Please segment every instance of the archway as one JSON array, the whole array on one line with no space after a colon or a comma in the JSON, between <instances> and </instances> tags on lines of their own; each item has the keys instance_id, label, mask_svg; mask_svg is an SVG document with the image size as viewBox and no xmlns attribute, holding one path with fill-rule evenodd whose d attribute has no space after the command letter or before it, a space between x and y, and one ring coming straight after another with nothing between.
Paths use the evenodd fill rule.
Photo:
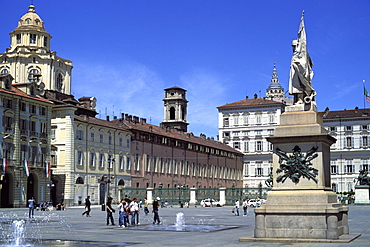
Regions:
<instances>
[{"instance_id":1,"label":"archway","mask_svg":"<svg viewBox=\"0 0 370 247\"><path fill-rule=\"evenodd\" d=\"M36 175L31 173L28 177L27 180L27 194L26 201L32 197L34 197L35 201L38 203L38 195L37 191L38 187L38 183Z\"/></svg>"},{"instance_id":2,"label":"archway","mask_svg":"<svg viewBox=\"0 0 370 247\"><path fill-rule=\"evenodd\" d=\"M56 207L57 204L63 202L63 197L62 192L63 194L62 184L62 180L61 178L57 176L53 176L51 179L50 195L50 198L54 207Z\"/></svg>"},{"instance_id":3,"label":"archway","mask_svg":"<svg viewBox=\"0 0 370 247\"><path fill-rule=\"evenodd\" d=\"M13 208L14 206L14 196L13 198L14 192L14 184L13 180L14 180L12 175L8 173L6 173L3 178L2 183L1 195L1 199L0 203L1 203L0 207L3 208Z\"/></svg>"}]
</instances>

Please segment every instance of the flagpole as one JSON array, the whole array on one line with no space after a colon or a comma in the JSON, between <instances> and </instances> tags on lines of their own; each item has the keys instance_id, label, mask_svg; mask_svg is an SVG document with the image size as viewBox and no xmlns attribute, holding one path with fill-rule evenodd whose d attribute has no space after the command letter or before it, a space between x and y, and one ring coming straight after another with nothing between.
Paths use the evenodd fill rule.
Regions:
<instances>
[{"instance_id":1,"label":"flagpole","mask_svg":"<svg viewBox=\"0 0 370 247\"><path fill-rule=\"evenodd\" d=\"M364 104L364 110L366 106L365 105L366 96L364 93L364 100L363 98ZM363 89L365 93L365 80L363 80Z\"/></svg>"}]
</instances>

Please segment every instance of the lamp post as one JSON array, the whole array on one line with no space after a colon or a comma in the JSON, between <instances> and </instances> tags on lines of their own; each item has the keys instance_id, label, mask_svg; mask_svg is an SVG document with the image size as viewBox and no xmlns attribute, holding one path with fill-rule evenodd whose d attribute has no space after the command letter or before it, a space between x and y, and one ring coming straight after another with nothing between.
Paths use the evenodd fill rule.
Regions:
<instances>
[{"instance_id":1,"label":"lamp post","mask_svg":"<svg viewBox=\"0 0 370 247\"><path fill-rule=\"evenodd\" d=\"M114 179L115 178L114 174L111 178L110 174L111 164L113 167L115 160L115 159L110 156L112 155L109 155L108 158L108 177L107 182L108 198L110 195L110 187L111 179Z\"/></svg>"}]
</instances>

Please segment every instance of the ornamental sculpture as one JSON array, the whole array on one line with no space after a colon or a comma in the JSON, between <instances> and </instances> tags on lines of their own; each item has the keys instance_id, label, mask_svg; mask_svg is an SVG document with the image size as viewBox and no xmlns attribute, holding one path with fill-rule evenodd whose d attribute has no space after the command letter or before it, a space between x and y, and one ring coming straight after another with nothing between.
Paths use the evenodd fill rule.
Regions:
<instances>
[{"instance_id":1,"label":"ornamental sculpture","mask_svg":"<svg viewBox=\"0 0 370 247\"><path fill-rule=\"evenodd\" d=\"M357 179L358 180L358 184L361 185L370 185L370 177L368 175L368 171L365 169L363 169L359 171L359 175Z\"/></svg>"},{"instance_id":2,"label":"ornamental sculpture","mask_svg":"<svg viewBox=\"0 0 370 247\"><path fill-rule=\"evenodd\" d=\"M317 151L318 147L314 147L304 155L299 147L300 146L295 146L293 150L293 154L288 156L287 154L278 148L277 147L275 153L279 156L279 160L280 168L277 169L276 173L278 174L284 172L284 174L277 177L276 181L284 183L289 177L295 184L299 183L300 177L307 178L308 180L312 179L316 183L319 181L315 178L318 174L318 169L311 167L312 165L311 161L317 157L318 157Z\"/></svg>"},{"instance_id":3,"label":"ornamental sculpture","mask_svg":"<svg viewBox=\"0 0 370 247\"><path fill-rule=\"evenodd\" d=\"M294 104L309 104L315 101L315 97L316 93L312 86L313 70L312 72L313 63L309 55L307 50L307 46L306 33L304 23L304 11L302 14L297 40L292 41L293 54L290 67L289 93L289 94L294 95Z\"/></svg>"}]
</instances>

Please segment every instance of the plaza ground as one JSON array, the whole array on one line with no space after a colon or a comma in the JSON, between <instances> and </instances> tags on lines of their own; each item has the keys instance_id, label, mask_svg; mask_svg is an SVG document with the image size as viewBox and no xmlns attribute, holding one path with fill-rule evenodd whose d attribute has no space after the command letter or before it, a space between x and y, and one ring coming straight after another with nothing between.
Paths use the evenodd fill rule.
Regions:
<instances>
[{"instance_id":1,"label":"plaza ground","mask_svg":"<svg viewBox=\"0 0 370 247\"><path fill-rule=\"evenodd\" d=\"M349 243L261 243L257 242L247 243L237 241L242 237L252 236L254 229L254 217L253 208L249 209L249 217L235 216L231 213L232 206L207 208L199 207L180 208L176 206L160 209L160 217L164 225L174 225L177 213L183 212L185 216L185 221L186 225L208 224L223 226L218 229L207 232L193 232L163 231L152 225L153 215L151 212L147 217L142 211L140 215L140 226L130 227L124 229L114 226L106 226L106 212L101 210L101 206L92 206L91 217L81 217L84 207L71 207L64 211L59 211L45 212L35 211L35 218L39 219L49 214L56 214L57 216L51 218L56 219L44 227L40 224L42 229L40 229L43 239L53 239L83 241L92 241L85 246L256 246L260 247L265 246L339 246L370 246L369 214L370 206L365 206L349 205L349 219L350 233L358 233L362 234L359 238ZM19 216L28 218L28 208L16 208L7 209L1 208L0 213L5 213L14 212ZM118 214L114 213L115 223L118 224Z\"/></svg>"}]
</instances>

